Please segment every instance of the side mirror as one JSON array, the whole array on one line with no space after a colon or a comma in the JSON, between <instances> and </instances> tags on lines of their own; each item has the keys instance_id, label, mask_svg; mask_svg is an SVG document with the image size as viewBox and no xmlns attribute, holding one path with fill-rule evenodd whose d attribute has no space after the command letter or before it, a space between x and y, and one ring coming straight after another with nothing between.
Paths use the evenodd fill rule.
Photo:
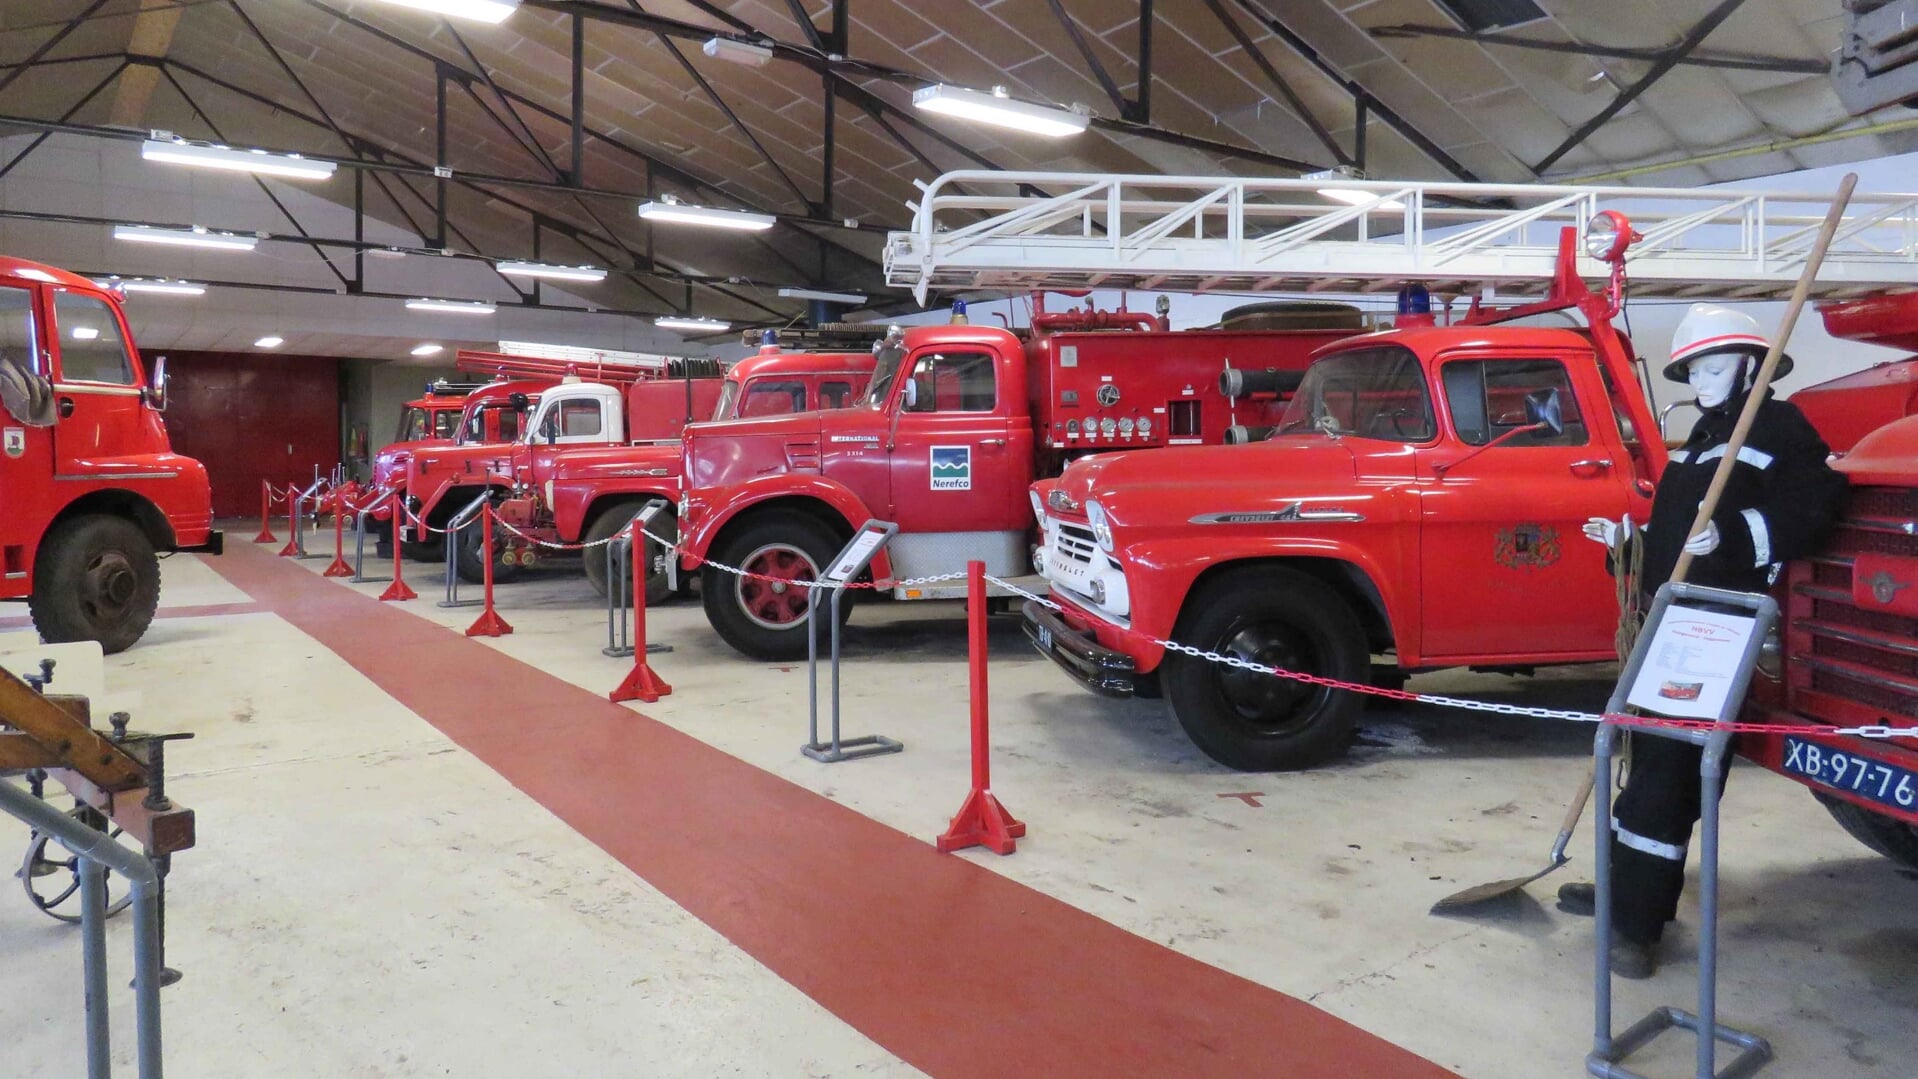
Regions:
<instances>
[{"instance_id":1,"label":"side mirror","mask_svg":"<svg viewBox=\"0 0 1918 1079\"><path fill-rule=\"evenodd\" d=\"M1548 387L1528 393L1523 402L1528 423L1534 430L1541 426L1549 429L1556 436L1563 434L1562 402L1557 387Z\"/></svg>"},{"instance_id":2,"label":"side mirror","mask_svg":"<svg viewBox=\"0 0 1918 1079\"><path fill-rule=\"evenodd\" d=\"M918 401L918 385L916 379L908 377L903 392L903 406L905 410L916 410Z\"/></svg>"},{"instance_id":3,"label":"side mirror","mask_svg":"<svg viewBox=\"0 0 1918 1079\"><path fill-rule=\"evenodd\" d=\"M515 391L509 395L509 401L514 410L521 413L525 412L530 406L530 400L527 394Z\"/></svg>"},{"instance_id":4,"label":"side mirror","mask_svg":"<svg viewBox=\"0 0 1918 1079\"><path fill-rule=\"evenodd\" d=\"M148 386L144 389L144 396L148 405L158 411L165 411L167 407L169 379L166 356L160 356L155 359Z\"/></svg>"}]
</instances>

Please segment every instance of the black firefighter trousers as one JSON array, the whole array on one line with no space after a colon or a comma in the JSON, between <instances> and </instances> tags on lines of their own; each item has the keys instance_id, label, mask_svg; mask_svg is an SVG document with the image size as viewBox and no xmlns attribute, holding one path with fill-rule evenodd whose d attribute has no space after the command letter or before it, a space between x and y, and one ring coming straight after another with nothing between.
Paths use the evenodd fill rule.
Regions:
<instances>
[{"instance_id":1,"label":"black firefighter trousers","mask_svg":"<svg viewBox=\"0 0 1918 1079\"><path fill-rule=\"evenodd\" d=\"M1625 788L1613 804L1612 871L1612 913L1615 933L1632 942L1648 946L1661 938L1665 923L1674 919L1684 884L1685 858L1693 830L1701 815L1700 782L1702 746L1646 733L1632 735L1631 760ZM1728 752L1725 762L1728 771L1732 756ZM1720 777L1722 795L1725 776Z\"/></svg>"}]
</instances>

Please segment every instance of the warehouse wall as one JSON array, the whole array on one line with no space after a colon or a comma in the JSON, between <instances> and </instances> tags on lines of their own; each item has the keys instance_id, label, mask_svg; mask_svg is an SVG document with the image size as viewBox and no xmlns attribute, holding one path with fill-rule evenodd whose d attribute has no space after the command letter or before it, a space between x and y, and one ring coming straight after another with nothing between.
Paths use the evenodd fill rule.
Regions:
<instances>
[{"instance_id":1,"label":"warehouse wall","mask_svg":"<svg viewBox=\"0 0 1918 1079\"><path fill-rule=\"evenodd\" d=\"M208 468L216 516L248 516L259 513L259 485L264 478L278 485L311 479L314 466L329 472L340 458L341 422L340 362L333 357L169 350L170 395L167 424L173 449L201 460Z\"/></svg>"}]
</instances>

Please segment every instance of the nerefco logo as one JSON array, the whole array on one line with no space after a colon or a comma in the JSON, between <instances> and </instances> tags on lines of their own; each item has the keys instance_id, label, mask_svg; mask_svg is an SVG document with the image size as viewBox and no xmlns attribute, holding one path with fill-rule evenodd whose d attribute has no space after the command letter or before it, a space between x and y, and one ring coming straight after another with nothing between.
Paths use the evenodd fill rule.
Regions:
<instances>
[{"instance_id":1,"label":"nerefco logo","mask_svg":"<svg viewBox=\"0 0 1918 1079\"><path fill-rule=\"evenodd\" d=\"M931 446L930 451L930 488L936 491L950 491L971 490L971 446Z\"/></svg>"}]
</instances>

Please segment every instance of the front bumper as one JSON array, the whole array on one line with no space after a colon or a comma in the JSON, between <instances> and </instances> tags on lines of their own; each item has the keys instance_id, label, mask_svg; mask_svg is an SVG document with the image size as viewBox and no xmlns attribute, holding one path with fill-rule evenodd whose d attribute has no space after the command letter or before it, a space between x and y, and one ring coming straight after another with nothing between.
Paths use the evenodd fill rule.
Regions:
<instances>
[{"instance_id":1,"label":"front bumper","mask_svg":"<svg viewBox=\"0 0 1918 1079\"><path fill-rule=\"evenodd\" d=\"M1127 655L1101 646L1091 634L1073 628L1056 612L1034 600L1028 600L1022 606L1025 633L1037 650L1049 658L1086 688L1103 696L1123 698L1133 696L1139 687L1134 660Z\"/></svg>"},{"instance_id":2,"label":"front bumper","mask_svg":"<svg viewBox=\"0 0 1918 1079\"><path fill-rule=\"evenodd\" d=\"M204 543L189 547L182 547L180 550L202 553L217 556L223 554L224 548L224 532L218 529L209 529Z\"/></svg>"}]
</instances>

